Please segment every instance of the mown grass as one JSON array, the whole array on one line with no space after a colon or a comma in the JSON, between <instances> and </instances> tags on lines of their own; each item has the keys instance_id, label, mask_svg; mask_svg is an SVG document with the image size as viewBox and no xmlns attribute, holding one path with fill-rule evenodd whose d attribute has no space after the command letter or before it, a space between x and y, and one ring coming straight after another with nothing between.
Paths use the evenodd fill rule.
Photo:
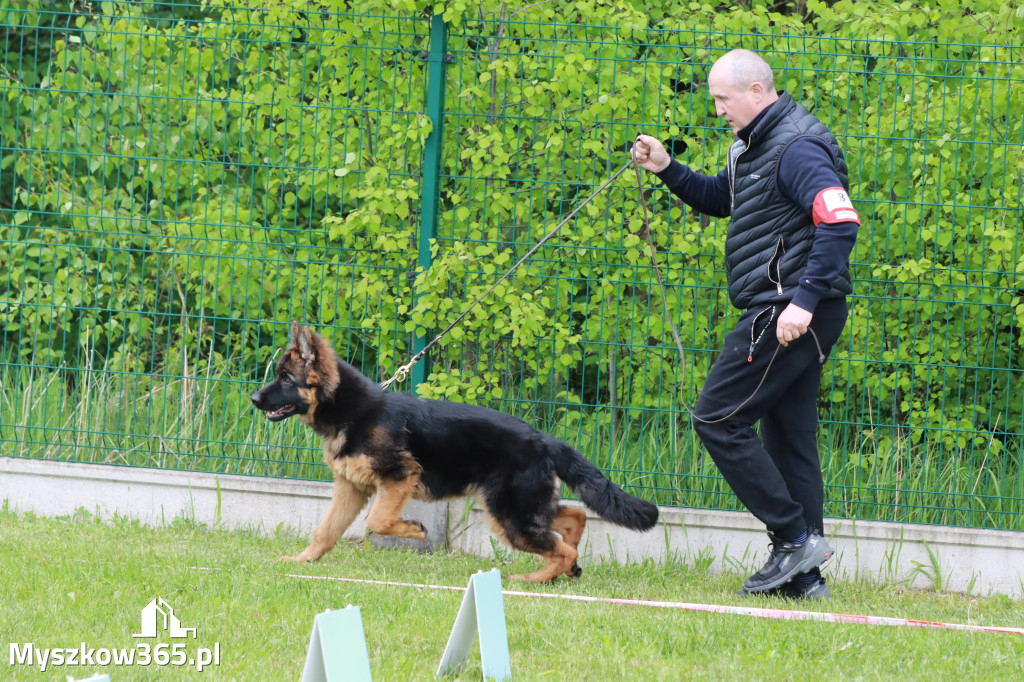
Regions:
<instances>
[{"instance_id":1,"label":"mown grass","mask_svg":"<svg viewBox=\"0 0 1024 682\"><path fill-rule=\"evenodd\" d=\"M0 389L0 455L317 480L327 478L314 434L294 421L273 425L251 407L248 396L258 385L231 377L225 369L183 378L118 373L99 368L71 372L9 372ZM1024 530L1024 474L1021 454L1012 443L948 451L939 446L913 445L907 436L854 435L834 424L822 427L821 448L825 487L825 516L1013 530ZM666 411L620 409L614 426L609 411L588 414L542 403L507 400L494 407L519 415L572 444L630 492L663 505L730 510L741 508L687 422Z\"/></svg>"},{"instance_id":2,"label":"mown grass","mask_svg":"<svg viewBox=\"0 0 1024 682\"><path fill-rule=\"evenodd\" d=\"M94 672L110 672L112 680L159 679L274 680L300 677L314 616L328 608L360 605L374 680L432 680L462 598L462 593L291 578L287 574L353 578L465 586L472 573L496 567L492 560L457 554L421 554L395 549L379 549L366 542L344 543L313 565L281 564L276 557L299 550L305 541L282 531L272 537L205 527L182 519L152 529L123 518L102 524L83 513L64 519L47 519L1 511L0 626L6 648L0 678L20 680L83 678ZM761 619L743 616L506 596L505 607L513 674L515 680L803 679L824 676L843 679L1002 680L1021 677L1024 641L1021 635ZM582 579L526 588L505 582L506 589L639 599L779 607L1014 627L1024 626L1021 604L1001 596L981 598L832 581L832 602L794 605L765 598L748 601L736 595L742 574L714 576L684 563L624 565L585 561ZM141 608L158 595L172 605L185 626L198 629L194 647L220 645L222 663L199 674L192 668L161 667L51 668L45 674L30 666L10 666L8 644L32 642L38 647L135 647ZM534 557L516 554L499 566L504 576L536 567ZM475 650L461 679L480 679L479 657Z\"/></svg>"}]
</instances>

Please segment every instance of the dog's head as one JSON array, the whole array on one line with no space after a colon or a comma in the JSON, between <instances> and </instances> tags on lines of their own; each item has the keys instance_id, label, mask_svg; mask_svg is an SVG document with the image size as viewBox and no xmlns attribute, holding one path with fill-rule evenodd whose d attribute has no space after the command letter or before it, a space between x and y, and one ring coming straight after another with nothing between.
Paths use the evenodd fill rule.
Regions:
<instances>
[{"instance_id":1,"label":"dog's head","mask_svg":"<svg viewBox=\"0 0 1024 682\"><path fill-rule=\"evenodd\" d=\"M337 388L339 379L336 355L329 345L318 335L308 328L292 322L288 346L278 363L273 381L252 395L251 400L255 407L267 413L269 421L281 421L293 415L300 415L301 420L311 425L317 405L331 397Z\"/></svg>"}]
</instances>

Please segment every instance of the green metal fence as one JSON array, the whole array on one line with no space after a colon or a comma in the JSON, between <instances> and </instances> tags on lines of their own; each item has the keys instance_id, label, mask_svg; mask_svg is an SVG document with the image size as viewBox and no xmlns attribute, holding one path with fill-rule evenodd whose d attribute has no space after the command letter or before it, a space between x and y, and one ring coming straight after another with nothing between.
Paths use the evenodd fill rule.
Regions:
<instances>
[{"instance_id":1,"label":"green metal fence","mask_svg":"<svg viewBox=\"0 0 1024 682\"><path fill-rule=\"evenodd\" d=\"M666 140L677 157L709 174L721 168L732 135L715 116L704 87L711 62L726 49L743 46L763 53L782 86L829 125L846 151L854 196L864 223L850 266L856 282L850 320L823 378L820 435L828 515L1020 530L1024 482L1021 459L1024 424L1020 226L1024 72L1021 47L802 32L768 19L745 30L575 24L534 13L466 19L450 26L424 17L116 2L61 13L33 7L5 11L0 84L0 455L304 478L324 478L315 441L297 424L269 425L249 407L249 394L267 377L293 318L314 325L370 377L384 379L493 283L503 271L625 162L628 142L641 130ZM645 177L670 310L688 352L684 368L676 355L642 243L637 190L626 173L460 325L401 388L432 396L482 403L519 415L571 443L631 491L664 504L729 509L737 504L691 431L681 401L693 402L735 312L725 298L721 251L727 222L695 214Z\"/></svg>"}]
</instances>

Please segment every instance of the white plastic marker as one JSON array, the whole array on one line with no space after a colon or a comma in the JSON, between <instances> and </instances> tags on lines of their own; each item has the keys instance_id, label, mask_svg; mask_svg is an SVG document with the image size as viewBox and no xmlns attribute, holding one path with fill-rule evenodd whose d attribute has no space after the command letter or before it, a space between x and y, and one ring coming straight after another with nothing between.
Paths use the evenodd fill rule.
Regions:
<instances>
[{"instance_id":1,"label":"white plastic marker","mask_svg":"<svg viewBox=\"0 0 1024 682\"><path fill-rule=\"evenodd\" d=\"M324 612L315 616L301 682L372 682L371 673L359 606L350 605L344 609Z\"/></svg>"},{"instance_id":2,"label":"white plastic marker","mask_svg":"<svg viewBox=\"0 0 1024 682\"><path fill-rule=\"evenodd\" d=\"M445 675L462 670L475 640L479 639L482 672L485 679L493 679L497 682L503 682L511 677L511 670L502 592L500 571L496 569L471 576L464 598L435 676Z\"/></svg>"},{"instance_id":3,"label":"white plastic marker","mask_svg":"<svg viewBox=\"0 0 1024 682\"><path fill-rule=\"evenodd\" d=\"M608 598L558 594L510 591L505 590L503 594L509 596L520 596L575 601L674 609L732 614L763 618L795 620L810 620L835 623L915 627L1005 633L1024 635L1024 628L959 624L888 617L855 615L821 612L784 610L780 609L641 600ZM386 586L455 591L467 591L466 587L408 583L324 576L281 574L289 578L343 582Z\"/></svg>"}]
</instances>

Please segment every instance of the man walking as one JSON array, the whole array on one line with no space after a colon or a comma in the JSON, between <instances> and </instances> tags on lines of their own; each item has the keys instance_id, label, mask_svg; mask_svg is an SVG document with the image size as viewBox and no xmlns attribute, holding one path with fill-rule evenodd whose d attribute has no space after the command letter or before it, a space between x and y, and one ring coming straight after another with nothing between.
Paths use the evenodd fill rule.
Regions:
<instances>
[{"instance_id":1,"label":"man walking","mask_svg":"<svg viewBox=\"0 0 1024 682\"><path fill-rule=\"evenodd\" d=\"M728 484L751 513L765 524L772 544L768 563L744 582L742 594L771 594L794 598L829 598L829 590L819 568L834 552L823 537L823 483L817 447L817 403L822 365L841 333L847 317L846 296L853 291L847 262L861 221L849 197L847 167L836 139L809 111L775 87L771 68L759 55L747 50L732 50L715 62L708 77L709 92L721 117L729 124L736 138L729 150L727 167L714 176L703 175L672 159L658 139L641 134L632 148L636 163L657 175L673 193L697 211L716 217L731 216L724 249L730 302L743 311L712 367L694 411L694 428ZM760 421L760 439L753 428Z\"/></svg>"}]
</instances>

